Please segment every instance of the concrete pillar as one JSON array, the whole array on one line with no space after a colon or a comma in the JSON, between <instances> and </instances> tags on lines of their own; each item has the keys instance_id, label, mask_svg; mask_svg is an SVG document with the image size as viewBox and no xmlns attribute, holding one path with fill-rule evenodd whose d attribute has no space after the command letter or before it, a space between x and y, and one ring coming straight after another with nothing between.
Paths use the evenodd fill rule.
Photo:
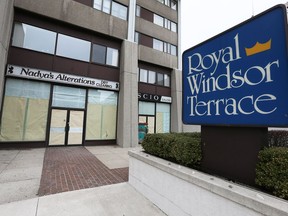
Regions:
<instances>
[{"instance_id":1,"label":"concrete pillar","mask_svg":"<svg viewBox=\"0 0 288 216\"><path fill-rule=\"evenodd\" d=\"M134 147L138 145L138 82L137 78L138 62L138 46L135 42L123 41L121 50L120 73L120 87L118 109L117 137L117 144L124 148L130 147Z\"/></svg>"},{"instance_id":2,"label":"concrete pillar","mask_svg":"<svg viewBox=\"0 0 288 216\"><path fill-rule=\"evenodd\" d=\"M1 0L0 3L0 106L2 103L2 98L4 86L4 81L5 71L7 59L9 44L11 35L11 31L13 24L13 15L14 13L13 8L14 0ZM1 105L0 108L1 110Z\"/></svg>"},{"instance_id":3,"label":"concrete pillar","mask_svg":"<svg viewBox=\"0 0 288 216\"><path fill-rule=\"evenodd\" d=\"M171 94L172 98L171 111L171 132L182 132L182 71L175 69L172 71L171 78Z\"/></svg>"},{"instance_id":4,"label":"concrete pillar","mask_svg":"<svg viewBox=\"0 0 288 216\"><path fill-rule=\"evenodd\" d=\"M200 132L201 130L201 126L199 125L184 125L182 121L182 71L180 70L174 69L172 73L171 80L171 93L172 97L171 114L171 132Z\"/></svg>"}]
</instances>

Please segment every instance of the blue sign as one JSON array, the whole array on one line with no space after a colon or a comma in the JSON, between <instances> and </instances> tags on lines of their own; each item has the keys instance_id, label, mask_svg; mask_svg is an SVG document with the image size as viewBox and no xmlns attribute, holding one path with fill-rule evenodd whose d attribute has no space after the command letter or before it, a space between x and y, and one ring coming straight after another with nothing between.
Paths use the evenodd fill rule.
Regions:
<instances>
[{"instance_id":1,"label":"blue sign","mask_svg":"<svg viewBox=\"0 0 288 216\"><path fill-rule=\"evenodd\" d=\"M283 127L288 126L288 67L287 44L287 20L286 9L284 5L278 5L200 44L185 51L182 56L183 66L183 123L187 124L208 125L226 125L249 126L272 126Z\"/></svg>"}]
</instances>

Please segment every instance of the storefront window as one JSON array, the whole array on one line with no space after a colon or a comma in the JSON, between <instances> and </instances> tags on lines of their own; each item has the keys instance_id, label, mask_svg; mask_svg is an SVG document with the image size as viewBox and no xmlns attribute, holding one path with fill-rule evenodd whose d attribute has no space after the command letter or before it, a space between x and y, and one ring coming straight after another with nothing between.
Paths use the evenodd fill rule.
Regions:
<instances>
[{"instance_id":1,"label":"storefront window","mask_svg":"<svg viewBox=\"0 0 288 216\"><path fill-rule=\"evenodd\" d=\"M166 133L170 132L170 104L158 103L156 105L156 133Z\"/></svg>"},{"instance_id":2,"label":"storefront window","mask_svg":"<svg viewBox=\"0 0 288 216\"><path fill-rule=\"evenodd\" d=\"M139 101L139 115L155 115L155 103L151 102L149 102Z\"/></svg>"},{"instance_id":3,"label":"storefront window","mask_svg":"<svg viewBox=\"0 0 288 216\"><path fill-rule=\"evenodd\" d=\"M15 23L12 44L14 46L23 48L37 51L52 54L54 54L55 49L56 37L56 33L54 32L39 28L29 25L21 23ZM44 41L45 43L42 42Z\"/></svg>"},{"instance_id":4,"label":"storefront window","mask_svg":"<svg viewBox=\"0 0 288 216\"><path fill-rule=\"evenodd\" d=\"M86 90L84 89L70 87L62 86L54 86L53 93L52 107L74 108L80 108L84 109L85 107Z\"/></svg>"},{"instance_id":5,"label":"storefront window","mask_svg":"<svg viewBox=\"0 0 288 216\"><path fill-rule=\"evenodd\" d=\"M139 101L139 123L146 123L148 127L149 131L149 133L169 133L170 131L170 104ZM156 108L156 113L155 111Z\"/></svg>"},{"instance_id":6,"label":"storefront window","mask_svg":"<svg viewBox=\"0 0 288 216\"><path fill-rule=\"evenodd\" d=\"M90 55L91 43L88 41L83 40L65 35L61 34L58 34L58 38L57 45L56 55L74 59L89 62L90 60Z\"/></svg>"},{"instance_id":7,"label":"storefront window","mask_svg":"<svg viewBox=\"0 0 288 216\"><path fill-rule=\"evenodd\" d=\"M50 84L40 82L36 82L25 80L7 79L4 100L0 130L0 141L44 141L46 133L47 117L49 104L50 88Z\"/></svg>"},{"instance_id":8,"label":"storefront window","mask_svg":"<svg viewBox=\"0 0 288 216\"><path fill-rule=\"evenodd\" d=\"M103 140L116 139L116 133L117 113L117 109L118 93L112 91L98 90L90 89L88 95L88 106L87 110L86 131L86 140Z\"/></svg>"}]
</instances>

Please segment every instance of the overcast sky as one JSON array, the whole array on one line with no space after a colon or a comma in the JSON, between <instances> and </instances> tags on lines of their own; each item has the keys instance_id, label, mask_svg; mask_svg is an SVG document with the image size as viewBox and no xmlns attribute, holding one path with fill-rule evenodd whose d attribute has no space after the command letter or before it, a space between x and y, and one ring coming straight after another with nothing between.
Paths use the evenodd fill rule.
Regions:
<instances>
[{"instance_id":1,"label":"overcast sky","mask_svg":"<svg viewBox=\"0 0 288 216\"><path fill-rule=\"evenodd\" d=\"M275 5L280 4L285 4L288 0L280 1L282 0L181 0L182 8L182 30L181 32L182 52L187 49L200 43L242 22L266 10Z\"/></svg>"}]
</instances>

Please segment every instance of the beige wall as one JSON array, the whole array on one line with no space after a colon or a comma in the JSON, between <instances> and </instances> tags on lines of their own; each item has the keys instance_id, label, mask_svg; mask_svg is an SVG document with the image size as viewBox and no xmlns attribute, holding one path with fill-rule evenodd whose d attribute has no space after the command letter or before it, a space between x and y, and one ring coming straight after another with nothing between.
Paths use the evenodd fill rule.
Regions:
<instances>
[{"instance_id":1,"label":"beige wall","mask_svg":"<svg viewBox=\"0 0 288 216\"><path fill-rule=\"evenodd\" d=\"M1 0L0 3L0 104L2 103L2 99L4 83L4 79L5 73L6 63L9 45L11 34L12 25L13 19L13 4L14 0ZM1 110L1 105L0 108Z\"/></svg>"}]
</instances>

